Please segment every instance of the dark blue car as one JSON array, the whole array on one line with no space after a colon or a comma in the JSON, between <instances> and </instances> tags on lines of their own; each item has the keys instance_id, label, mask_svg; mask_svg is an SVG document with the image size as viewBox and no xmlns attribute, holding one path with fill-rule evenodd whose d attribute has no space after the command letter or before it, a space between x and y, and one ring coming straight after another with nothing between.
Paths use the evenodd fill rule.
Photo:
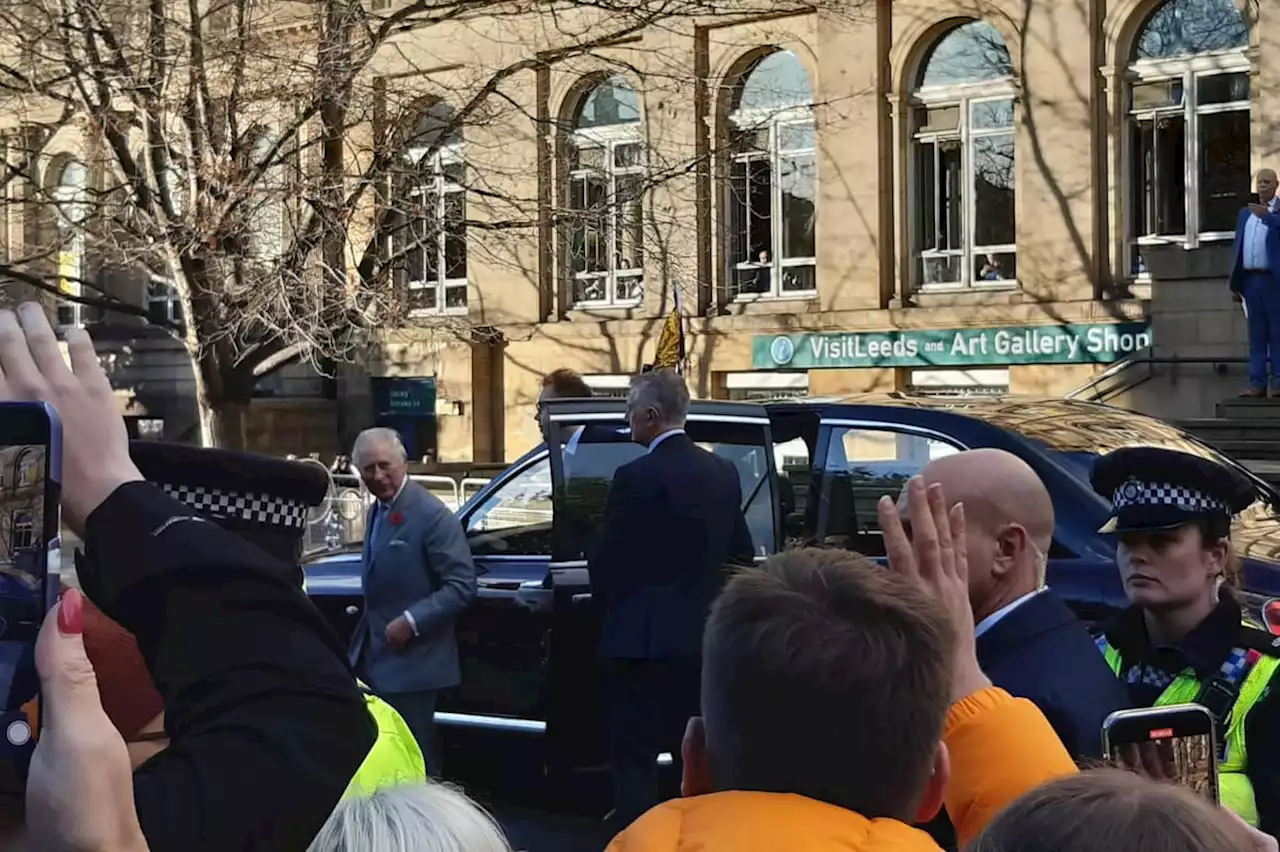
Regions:
<instances>
[{"instance_id":1,"label":"dark blue car","mask_svg":"<svg viewBox=\"0 0 1280 852\"><path fill-rule=\"evenodd\" d=\"M1089 473L1095 457L1125 445L1152 445L1177 449L1237 465L1181 430L1149 417L1092 403L1040 398L926 398L882 395L855 398L794 400L760 404L696 401L686 428L693 440L734 462L741 475L745 511L759 558L790 544L817 542L846 547L875 558L885 555L874 507L881 494L897 495L905 480L931 459L967 448L996 447L1017 454L1035 469L1052 495L1057 519L1047 578L1087 622L1096 623L1127 603L1114 562L1115 540L1097 532L1108 516L1109 504L1089 488ZM441 703L440 724L501 732L536 740L551 779L607 764L594 652L597 629L585 556L598 529L613 472L642 451L627 439L623 399L560 400L544 410L544 425L555 437L556 453L541 445L510 466L458 511L480 572L478 600L458 622L464 682ZM1235 535L1251 612L1270 625L1280 622L1280 525L1273 512L1280 496L1253 474L1259 499L1241 518ZM356 623L362 606L359 545L311 558L305 565L309 594L345 636Z\"/></svg>"}]
</instances>

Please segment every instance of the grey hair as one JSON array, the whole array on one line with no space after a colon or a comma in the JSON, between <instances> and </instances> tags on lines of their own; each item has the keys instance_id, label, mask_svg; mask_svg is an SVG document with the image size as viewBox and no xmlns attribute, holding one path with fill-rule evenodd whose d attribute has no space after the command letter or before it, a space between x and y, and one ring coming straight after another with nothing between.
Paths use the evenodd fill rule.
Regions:
<instances>
[{"instance_id":1,"label":"grey hair","mask_svg":"<svg viewBox=\"0 0 1280 852\"><path fill-rule=\"evenodd\" d=\"M690 402L690 395L686 384L681 376L673 371L665 370L656 370L634 376L631 380L628 405L632 410L653 408L658 411L660 420L664 425L683 426L687 418Z\"/></svg>"},{"instance_id":2,"label":"grey hair","mask_svg":"<svg viewBox=\"0 0 1280 852\"><path fill-rule=\"evenodd\" d=\"M407 461L408 455L397 431L393 429L384 427L376 427L363 430L354 441L351 457L352 463L360 468L360 460L361 450L367 448L372 444L381 443L391 447L397 454L401 461Z\"/></svg>"},{"instance_id":3,"label":"grey hair","mask_svg":"<svg viewBox=\"0 0 1280 852\"><path fill-rule=\"evenodd\" d=\"M379 789L371 795L348 798L340 802L310 846L308 852L511 852L511 847L494 819L460 790L445 784L430 782Z\"/></svg>"}]
</instances>

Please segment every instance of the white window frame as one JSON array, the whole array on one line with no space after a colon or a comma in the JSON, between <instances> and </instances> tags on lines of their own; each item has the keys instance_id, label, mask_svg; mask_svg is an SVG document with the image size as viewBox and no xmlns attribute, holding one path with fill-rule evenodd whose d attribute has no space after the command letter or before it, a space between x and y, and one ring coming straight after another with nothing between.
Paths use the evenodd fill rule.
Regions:
<instances>
[{"instance_id":1,"label":"white window frame","mask_svg":"<svg viewBox=\"0 0 1280 852\"><path fill-rule=\"evenodd\" d=\"M1205 244L1234 240L1234 230L1203 232L1199 231L1200 211L1200 116L1233 112L1251 113L1251 100L1255 81L1250 77L1250 99L1199 107L1197 79L1227 74L1252 74L1252 65L1246 47L1175 58L1143 59L1129 63L1125 76L1124 97L1124 120L1121 140L1125 235L1125 256L1123 260L1126 278L1149 281L1149 273L1135 270L1137 253L1142 246L1179 246L1189 250ZM1184 196L1186 233L1181 235L1136 235L1133 214L1134 197L1133 126L1139 117L1182 114L1184 125ZM1181 106L1136 110L1131 108L1133 86L1179 78L1183 80L1183 102Z\"/></svg>"},{"instance_id":2,"label":"white window frame","mask_svg":"<svg viewBox=\"0 0 1280 852\"><path fill-rule=\"evenodd\" d=\"M439 146L433 153L424 147L409 148L408 155L417 170L411 173L414 183L407 196L410 206L430 199L434 208L427 216L411 216L408 229L412 241L413 220L427 218L434 230L436 279L415 278L416 270L406 270L407 286L410 291L435 289L435 308L413 308L409 316L446 315L465 315L470 311L467 297L468 277L448 278L446 259L447 230L445 226L446 197L461 194L463 198L465 220L466 186L448 179L446 171L447 166L462 165L465 174L464 142L459 140ZM447 294L459 289L464 293L463 305L448 307ZM464 225L464 244L468 241ZM429 247L424 242L423 251Z\"/></svg>"},{"instance_id":3,"label":"white window frame","mask_svg":"<svg viewBox=\"0 0 1280 852\"><path fill-rule=\"evenodd\" d=\"M783 233L781 163L784 158L809 156L813 162L814 209L816 214L818 181L816 147L817 128L812 105L800 105L782 109L760 108L736 110L729 119L735 133L747 133L767 128L769 137L767 151L733 152L729 159L730 171L734 165L768 160L771 169L770 230L770 289L768 293L739 293L736 287L739 272L762 268L758 261L730 260L728 272L733 301L741 303L768 300L812 299L817 297L817 270L816 257L782 258ZM813 269L814 287L801 290L782 290L784 270L797 267ZM792 127L808 128L814 145L782 151L780 143L781 132ZM731 180L726 181L725 192L727 220L732 228L734 205L747 206L747 199L736 199ZM815 229L815 253L817 242Z\"/></svg>"},{"instance_id":4,"label":"white window frame","mask_svg":"<svg viewBox=\"0 0 1280 852\"><path fill-rule=\"evenodd\" d=\"M82 297L86 246L83 225L88 216L89 192L89 171L87 166L73 159L62 164L52 193L55 209L55 225L59 242L59 250L57 258L59 285L60 290L70 296ZM60 299L55 308L58 328L85 327L85 306L79 303ZM69 170L78 167L83 171L83 185L70 187L65 181ZM62 256L65 252L73 257L69 269L63 270ZM63 310L69 311L72 321L66 324L60 320ZM67 210L79 207L77 221L73 221ZM63 271L70 274L64 282Z\"/></svg>"},{"instance_id":5,"label":"white window frame","mask_svg":"<svg viewBox=\"0 0 1280 852\"><path fill-rule=\"evenodd\" d=\"M644 293L644 247L643 240L636 253L641 265L635 268L617 268L616 242L622 225L622 208L617 189L619 177L647 174L646 154L639 122L574 129L568 143L576 150L604 149L604 174L606 181L606 202L608 213L604 237L607 248L608 270L601 272L574 272L570 238L566 243L566 267L569 271L569 301L573 308L634 307L642 304ZM572 215L585 212L571 208L575 182L603 173L599 169L577 168L567 170L566 207ZM579 282L604 281L606 297L600 299L579 299L576 295ZM629 145L640 145L640 162L632 166L617 166L616 149ZM619 281L634 280L637 284L635 297L620 298L617 293ZM641 228L644 237L643 198Z\"/></svg>"},{"instance_id":6,"label":"white window frame","mask_svg":"<svg viewBox=\"0 0 1280 852\"><path fill-rule=\"evenodd\" d=\"M149 317L153 316L153 312L162 314L165 320L171 323L182 323L182 306L180 296L176 288L168 281L158 276L151 276L147 283L147 308Z\"/></svg>"},{"instance_id":7,"label":"white window frame","mask_svg":"<svg viewBox=\"0 0 1280 852\"><path fill-rule=\"evenodd\" d=\"M911 277L916 291L929 292L981 289L1011 289L1019 286L1016 273L1013 278L988 281L978 279L973 258L987 254L1017 254L1015 209L1015 242L988 246L975 246L976 202L973 147L975 139L1011 135L1015 145L1014 164L1017 165L1017 97L1012 77L1004 77L975 83L920 88L911 95L907 120L912 123L911 148L907 163L913 264ZM948 140L957 140L961 143L962 207L962 248L945 250L921 249L916 216L922 185L916 155L919 146L929 144L935 145L935 180L937 175L936 144ZM975 105L1011 100L1015 118L1008 127L972 129L972 110ZM916 111L942 108L956 106L959 112L959 126L955 131L915 132ZM930 258L960 258L959 281L925 283L924 266ZM934 213L935 229L939 227L940 200L934 187Z\"/></svg>"}]
</instances>

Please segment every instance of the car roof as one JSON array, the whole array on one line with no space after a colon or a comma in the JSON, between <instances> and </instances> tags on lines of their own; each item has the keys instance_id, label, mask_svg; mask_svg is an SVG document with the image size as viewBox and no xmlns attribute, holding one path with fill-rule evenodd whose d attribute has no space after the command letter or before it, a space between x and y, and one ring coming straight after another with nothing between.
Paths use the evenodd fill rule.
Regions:
<instances>
[{"instance_id":1,"label":"car roof","mask_svg":"<svg viewBox=\"0 0 1280 852\"><path fill-rule=\"evenodd\" d=\"M590 414L594 413L613 414L626 411L627 399L616 397L595 397L593 398L568 398L547 400L545 404L548 410L554 414L561 410L570 410L575 414ZM761 417L763 410L761 403L717 400L695 399L690 402L689 413L697 415L739 417Z\"/></svg>"},{"instance_id":2,"label":"car roof","mask_svg":"<svg viewBox=\"0 0 1280 852\"><path fill-rule=\"evenodd\" d=\"M1143 414L1090 401L1027 395L951 396L919 396L895 392L838 397L782 399L765 403L769 412L798 411L816 408L824 415L850 415L867 408L898 408L945 416L965 417L1040 441L1058 451L1104 453L1123 446L1152 444L1185 451L1196 455L1214 457L1210 449L1173 425Z\"/></svg>"}]
</instances>

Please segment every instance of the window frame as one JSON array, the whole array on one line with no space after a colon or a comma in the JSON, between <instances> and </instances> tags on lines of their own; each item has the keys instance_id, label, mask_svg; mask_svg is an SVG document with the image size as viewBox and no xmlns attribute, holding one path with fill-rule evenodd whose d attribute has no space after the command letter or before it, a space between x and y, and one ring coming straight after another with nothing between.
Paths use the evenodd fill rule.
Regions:
<instances>
[{"instance_id":1,"label":"window frame","mask_svg":"<svg viewBox=\"0 0 1280 852\"><path fill-rule=\"evenodd\" d=\"M620 268L617 264L617 241L622 227L622 206L619 201L618 179L638 175L643 179L648 175L648 153L641 133L641 121L574 129L568 134L565 156L565 208L570 214L570 233L564 242L569 291L569 304L573 309L637 307L643 303L645 286L644 204L648 194L647 186L638 199L630 199L628 203L639 200L641 215L641 241L637 251L640 267ZM602 272L575 272L572 252L572 230L577 227L576 216L590 211L573 208L573 197L577 181L584 181L594 175L605 177L607 213L605 235L608 269ZM570 168L574 153L593 149L604 149L604 169ZM604 280L606 296L601 299L581 299L577 297L578 283ZM617 166L616 151L628 145L639 146L639 162L632 166ZM630 279L638 281L637 296L618 298L618 282ZM583 104L590 95L592 89L584 95Z\"/></svg>"},{"instance_id":2,"label":"window frame","mask_svg":"<svg viewBox=\"0 0 1280 852\"><path fill-rule=\"evenodd\" d=\"M26 508L19 508L12 511L10 518L9 552L11 557L21 550L29 550L36 547L35 517L31 510ZM19 544L19 531L25 534L25 544Z\"/></svg>"},{"instance_id":3,"label":"window frame","mask_svg":"<svg viewBox=\"0 0 1280 852\"><path fill-rule=\"evenodd\" d=\"M461 278L449 278L446 257L449 230L445 223L448 196L460 195L463 203L462 240L465 260L469 260L468 230L466 226L466 164L464 154L464 140L457 139L438 146L434 151L418 146L410 147L406 153L412 167L407 176L413 184L404 197L411 206L419 199L434 200L433 209L429 214L408 216L405 230L409 233L405 243L405 286L410 292L435 289L435 308L415 307L410 309L409 316L467 315L470 311L468 288L469 274ZM408 256L417 238L413 236L415 222L427 220L434 229L436 276L434 280L414 277L414 271L408 268ZM463 305L448 306L448 293L462 289ZM449 179L446 169L451 166L461 166L463 183ZM428 244L425 240L422 244L425 253Z\"/></svg>"},{"instance_id":4,"label":"window frame","mask_svg":"<svg viewBox=\"0 0 1280 852\"><path fill-rule=\"evenodd\" d=\"M83 281L85 277L86 243L83 227L89 217L90 191L90 171L87 165L75 159L69 159L61 164L52 192L55 217L54 225L59 244L57 267L59 292L74 297L83 297ZM59 298L55 307L55 323L60 330L85 327L87 323L87 305ZM76 167L82 171L82 181L75 185L67 183L67 173ZM69 268L65 270L71 276L64 279L63 256L69 256ZM63 311L68 312L71 322L63 322ZM76 216L72 216L68 210L75 210Z\"/></svg>"},{"instance_id":5,"label":"window frame","mask_svg":"<svg viewBox=\"0 0 1280 852\"><path fill-rule=\"evenodd\" d=\"M1234 240L1234 231L1200 231L1201 208L1200 185L1200 116L1242 112L1252 117L1252 99L1256 83L1256 74L1247 46L1173 58L1147 58L1130 61L1123 72L1121 149L1124 232L1124 277L1131 280L1150 281L1150 273L1137 271L1138 253L1143 246L1177 246L1189 250ZM1184 124L1184 211L1185 233L1136 235L1134 185L1135 174L1133 129L1140 117L1181 114ZM1200 106L1198 81L1209 77L1244 73L1249 76L1250 94L1248 99ZM1183 102L1181 106L1134 110L1132 100L1135 86L1178 79L1183 83Z\"/></svg>"},{"instance_id":6,"label":"window frame","mask_svg":"<svg viewBox=\"0 0 1280 852\"><path fill-rule=\"evenodd\" d=\"M736 207L747 210L747 200L735 197L732 179L733 166L767 160L770 168L770 290L766 293L744 293L737 290L738 272L762 268L758 261L734 261L729 250L727 277L732 302L739 303L817 298L817 237L816 216L818 197L817 123L812 103L775 109L766 107L735 109L728 117L730 134L727 175L724 184L726 230L732 231ZM812 160L815 214L814 255L810 257L782 258L784 223L782 206L781 163L785 157L808 156ZM768 128L768 151L741 152L734 150L734 136ZM802 290L782 290L783 272L789 268L812 268L814 287ZM780 141L782 131L791 127L806 127L814 143L805 148L782 149ZM751 74L750 69L737 84L739 92Z\"/></svg>"},{"instance_id":7,"label":"window frame","mask_svg":"<svg viewBox=\"0 0 1280 852\"><path fill-rule=\"evenodd\" d=\"M916 292L948 292L978 290L1014 289L1020 286L1017 270L1012 278L984 281L976 276L974 257L984 253L1017 255L1017 212L1015 200L1013 243L979 247L975 245L976 195L974 188L974 139L1011 136L1014 144L1015 198L1016 194L1018 96L1012 76L970 83L919 88L912 92L907 109L910 143L906 166L908 175L909 227L912 263L910 279ZM963 247L958 250L924 249L917 219L923 187L916 154L922 145L934 145L936 181L937 143L949 140L958 140L961 146L962 237ZM974 104L1011 102L1013 118L1008 126L975 130L971 127ZM959 110L959 127L954 131L919 131L915 129L917 111L953 106ZM925 283L925 260L954 257L960 258L959 281ZM938 229L942 202L934 186L934 228Z\"/></svg>"}]
</instances>

